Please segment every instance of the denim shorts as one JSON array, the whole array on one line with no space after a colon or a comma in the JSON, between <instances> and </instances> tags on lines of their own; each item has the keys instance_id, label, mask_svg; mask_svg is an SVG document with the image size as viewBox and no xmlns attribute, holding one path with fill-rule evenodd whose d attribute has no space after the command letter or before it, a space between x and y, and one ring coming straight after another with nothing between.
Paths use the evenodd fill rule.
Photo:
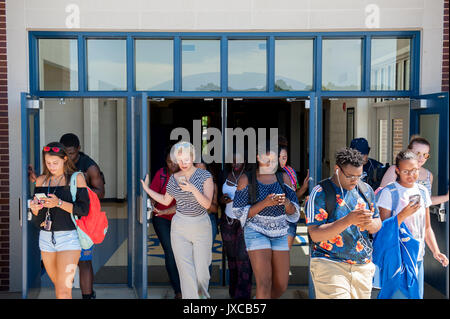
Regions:
<instances>
[{"instance_id":1,"label":"denim shorts","mask_svg":"<svg viewBox=\"0 0 450 319\"><path fill-rule=\"evenodd\" d=\"M52 232L48 231L41 230L39 237L39 246L41 251L50 252L55 252L71 250L81 250L80 242L79 241L78 234L76 230L68 231L57 231L53 232L54 234L54 240L55 244L53 243L52 238Z\"/></svg>"},{"instance_id":2,"label":"denim shorts","mask_svg":"<svg viewBox=\"0 0 450 319\"><path fill-rule=\"evenodd\" d=\"M269 237L246 226L244 230L244 235L247 251L257 250L264 249L269 249L279 251L289 251L288 241L287 234L283 236L277 237Z\"/></svg>"},{"instance_id":3,"label":"denim shorts","mask_svg":"<svg viewBox=\"0 0 450 319\"><path fill-rule=\"evenodd\" d=\"M296 236L297 224L295 223L288 222L288 227L289 225L288 231L288 235L292 237L295 237Z\"/></svg>"}]
</instances>

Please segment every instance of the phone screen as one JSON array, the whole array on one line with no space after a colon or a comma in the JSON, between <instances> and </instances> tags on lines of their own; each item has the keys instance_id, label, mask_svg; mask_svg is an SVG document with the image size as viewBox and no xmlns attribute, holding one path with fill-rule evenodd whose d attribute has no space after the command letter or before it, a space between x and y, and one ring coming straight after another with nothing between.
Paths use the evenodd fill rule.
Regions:
<instances>
[{"instance_id":1,"label":"phone screen","mask_svg":"<svg viewBox=\"0 0 450 319\"><path fill-rule=\"evenodd\" d=\"M38 200L40 200L48 198L45 193L36 193L35 196Z\"/></svg>"},{"instance_id":2,"label":"phone screen","mask_svg":"<svg viewBox=\"0 0 450 319\"><path fill-rule=\"evenodd\" d=\"M411 195L409 198L409 201L411 205L417 205L415 204L419 203L420 199L420 195L416 194L415 195Z\"/></svg>"}]
</instances>

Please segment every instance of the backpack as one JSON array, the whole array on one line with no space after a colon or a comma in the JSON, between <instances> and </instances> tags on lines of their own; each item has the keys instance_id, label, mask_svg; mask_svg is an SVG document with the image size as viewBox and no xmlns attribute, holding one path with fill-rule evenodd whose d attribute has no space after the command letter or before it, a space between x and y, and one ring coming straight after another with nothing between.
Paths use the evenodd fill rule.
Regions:
<instances>
[{"instance_id":1,"label":"backpack","mask_svg":"<svg viewBox=\"0 0 450 319\"><path fill-rule=\"evenodd\" d=\"M371 172L370 176L367 176L367 183L371 186L373 190L377 190L379 187L381 183L383 177L388 169L389 169L390 165L391 164L387 163L384 166L378 167Z\"/></svg>"},{"instance_id":2,"label":"backpack","mask_svg":"<svg viewBox=\"0 0 450 319\"><path fill-rule=\"evenodd\" d=\"M397 187L396 187L394 182L387 184L384 188L379 188L375 194L376 202L378 202L382 192L381 190L385 188L391 192L391 204L392 202L391 211L391 215L390 217L394 216L394 212L396 207L399 200L399 193ZM379 265L375 265L375 271L373 279L373 287L380 289L382 285L381 280L381 273ZM422 197L425 201L426 196L425 191L421 188L419 186L419 190ZM374 246L377 239L378 232L375 236L374 241Z\"/></svg>"},{"instance_id":3,"label":"backpack","mask_svg":"<svg viewBox=\"0 0 450 319\"><path fill-rule=\"evenodd\" d=\"M84 249L90 249L95 244L100 244L104 240L108 227L108 221L105 212L101 212L101 206L97 194L87 187L90 202L89 207L89 212L87 216L78 217L73 214L70 214L78 233L81 246ZM76 202L77 184L77 175L81 173L81 171L75 173L71 176L70 185L70 189L73 202Z\"/></svg>"}]
</instances>

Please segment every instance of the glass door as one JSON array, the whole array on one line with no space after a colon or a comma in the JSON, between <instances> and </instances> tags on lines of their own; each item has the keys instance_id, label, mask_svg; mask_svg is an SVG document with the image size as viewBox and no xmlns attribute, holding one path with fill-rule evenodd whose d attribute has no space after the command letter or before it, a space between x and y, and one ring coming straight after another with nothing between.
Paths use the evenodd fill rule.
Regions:
<instances>
[{"instance_id":1,"label":"glass door","mask_svg":"<svg viewBox=\"0 0 450 319\"><path fill-rule=\"evenodd\" d=\"M411 99L410 118L410 131L411 135L418 134L428 140L431 144L430 157L424 167L431 171L433 175L433 180L432 195L442 195L447 193L449 188L449 115L448 111L449 105L449 97L448 92L439 93L419 96ZM437 242L442 253L449 256L449 237L448 202L441 205L430 207L431 225L435 234ZM449 298L449 267L443 268L433 257L428 249L424 260L425 282L427 283Z\"/></svg>"},{"instance_id":2,"label":"glass door","mask_svg":"<svg viewBox=\"0 0 450 319\"><path fill-rule=\"evenodd\" d=\"M40 288L41 262L39 246L39 229L31 223L31 212L28 208L28 204L34 191L34 184L30 182L28 174L29 167L32 166L36 172L40 171L40 164L39 113L39 99L31 99L27 93L21 93L21 114L22 156L22 194L20 200L20 224L22 228L22 298L32 298L37 297Z\"/></svg>"},{"instance_id":3,"label":"glass door","mask_svg":"<svg viewBox=\"0 0 450 319\"><path fill-rule=\"evenodd\" d=\"M138 298L143 299L147 299L147 263L147 211L146 207L147 201L147 194L142 190L141 181L149 171L148 158L148 116L147 95L143 93L129 99L130 103L131 120L130 135L130 151L128 155L130 159L131 172L130 176L129 193L129 221L131 228L129 239L132 245L131 250L132 254L131 259L131 282Z\"/></svg>"}]
</instances>

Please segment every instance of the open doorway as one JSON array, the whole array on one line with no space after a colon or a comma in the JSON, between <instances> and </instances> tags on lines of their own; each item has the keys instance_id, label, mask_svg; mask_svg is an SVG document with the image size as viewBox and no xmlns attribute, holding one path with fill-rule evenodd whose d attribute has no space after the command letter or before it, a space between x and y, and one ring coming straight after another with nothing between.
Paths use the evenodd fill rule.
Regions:
<instances>
[{"instance_id":1,"label":"open doorway","mask_svg":"<svg viewBox=\"0 0 450 319\"><path fill-rule=\"evenodd\" d=\"M46 98L41 100L43 105L39 115L40 138L40 149L50 142L59 141L61 136L66 133L73 133L77 135L80 141L81 151L91 157L99 166L104 176L105 184L105 197L101 201L102 210L106 212L108 220L108 232L103 243L94 246L92 263L94 274L94 285L109 284L127 284L128 253L127 246L128 236L127 191L126 187L127 183L126 125L126 100L119 98ZM42 287L49 287L53 284L45 273L41 279ZM75 277L74 288L79 288L78 271ZM40 163L41 171L44 164Z\"/></svg>"},{"instance_id":2,"label":"open doorway","mask_svg":"<svg viewBox=\"0 0 450 319\"><path fill-rule=\"evenodd\" d=\"M322 179L331 176L335 162L335 152L343 147L349 146L352 139L357 138L365 138L368 142L370 149L369 157L374 159L384 164L388 163L392 165L398 152L406 148L409 140L409 116L410 112L409 99L399 99L379 98L375 99L363 98L330 98L323 100L323 125L322 123L323 137L322 168Z\"/></svg>"},{"instance_id":3,"label":"open doorway","mask_svg":"<svg viewBox=\"0 0 450 319\"><path fill-rule=\"evenodd\" d=\"M297 173L298 180L301 185L307 174L309 159L309 110L305 101L295 99L291 100L283 99L229 99L227 109L227 127L234 128L240 127L244 130L247 128L266 128L267 135L270 128L278 128L278 134L286 138L288 145L288 158L287 165L291 166ZM295 285L304 286L308 285L308 271L309 249L307 232L303 212L297 226L297 233L290 254L290 272L289 285ZM299 204L304 205L304 199L301 199Z\"/></svg>"}]
</instances>

